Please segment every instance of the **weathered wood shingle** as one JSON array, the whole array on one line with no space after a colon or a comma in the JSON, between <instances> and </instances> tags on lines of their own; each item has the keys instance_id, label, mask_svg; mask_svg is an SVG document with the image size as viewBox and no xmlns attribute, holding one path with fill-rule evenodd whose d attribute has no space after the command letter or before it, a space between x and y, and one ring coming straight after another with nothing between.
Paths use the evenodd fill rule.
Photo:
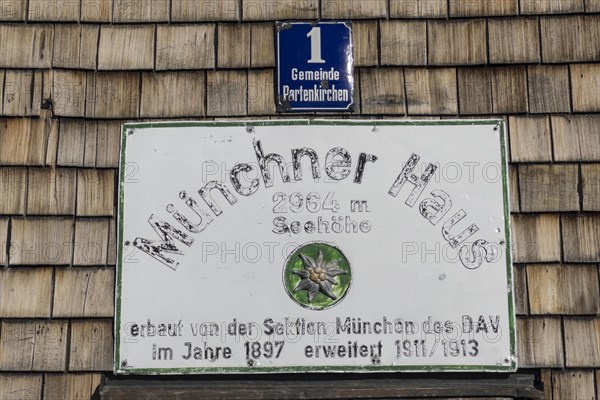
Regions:
<instances>
[{"instance_id":1,"label":"weathered wood shingle","mask_svg":"<svg viewBox=\"0 0 600 400\"><path fill-rule=\"evenodd\" d=\"M29 168L28 178L27 215L73 215L75 210L76 172L74 169L50 168Z\"/></svg>"},{"instance_id":2,"label":"weathered wood shingle","mask_svg":"<svg viewBox=\"0 0 600 400\"><path fill-rule=\"evenodd\" d=\"M470 19L466 20L433 21L429 22L429 28L427 45L428 49L428 60L430 65L470 65L485 64L487 60L486 27L486 22L482 19Z\"/></svg>"},{"instance_id":3,"label":"weathered wood shingle","mask_svg":"<svg viewBox=\"0 0 600 400\"><path fill-rule=\"evenodd\" d=\"M552 161L552 137L550 123L550 119L546 116L528 117L513 116L509 117L510 135L511 159L514 162L529 162Z\"/></svg>"},{"instance_id":4,"label":"weathered wood shingle","mask_svg":"<svg viewBox=\"0 0 600 400\"><path fill-rule=\"evenodd\" d=\"M96 157L97 135L97 125L96 121L85 121L85 141L84 154L83 167L95 167Z\"/></svg>"},{"instance_id":5,"label":"weathered wood shingle","mask_svg":"<svg viewBox=\"0 0 600 400\"><path fill-rule=\"evenodd\" d=\"M11 0L4 2L0 14L0 21L22 21L26 19L27 11L27 0Z\"/></svg>"},{"instance_id":6,"label":"weathered wood shingle","mask_svg":"<svg viewBox=\"0 0 600 400\"><path fill-rule=\"evenodd\" d=\"M42 394L42 374L26 374L4 373L0 373L0 397L4 400L37 400L41 398Z\"/></svg>"},{"instance_id":7,"label":"weathered wood shingle","mask_svg":"<svg viewBox=\"0 0 600 400\"><path fill-rule=\"evenodd\" d=\"M584 10L584 0L520 0L520 10L521 14L557 14L583 12Z\"/></svg>"},{"instance_id":8,"label":"weathered wood shingle","mask_svg":"<svg viewBox=\"0 0 600 400\"><path fill-rule=\"evenodd\" d=\"M350 19L373 18L385 18L387 15L387 2L384 0L371 0L367 1L359 0L321 0L321 17L325 19Z\"/></svg>"},{"instance_id":9,"label":"weathered wood shingle","mask_svg":"<svg viewBox=\"0 0 600 400\"><path fill-rule=\"evenodd\" d=\"M529 295L530 313L535 314L552 314L573 315L596 314L600 312L600 292L598 280L598 269L596 265L528 265L527 270L527 276Z\"/></svg>"},{"instance_id":10,"label":"weathered wood shingle","mask_svg":"<svg viewBox=\"0 0 600 400\"><path fill-rule=\"evenodd\" d=\"M46 24L25 25L9 24L0 25L0 55L0 67L13 68L50 68L52 60L54 27ZM28 51L23 51L23 49L28 49ZM0 7L6 4L2 3Z\"/></svg>"},{"instance_id":11,"label":"weathered wood shingle","mask_svg":"<svg viewBox=\"0 0 600 400\"><path fill-rule=\"evenodd\" d=\"M211 24L201 24L197 25L158 25L157 30L156 59L156 70L183 69L200 69L213 68L215 65L215 25Z\"/></svg>"},{"instance_id":12,"label":"weathered wood shingle","mask_svg":"<svg viewBox=\"0 0 600 400\"><path fill-rule=\"evenodd\" d=\"M86 98L86 94L88 82L88 73L78 70L53 70L52 75L52 102L55 115L69 117L81 117L85 116Z\"/></svg>"},{"instance_id":13,"label":"weathered wood shingle","mask_svg":"<svg viewBox=\"0 0 600 400\"><path fill-rule=\"evenodd\" d=\"M404 76L402 68L387 68L385 69L362 69L360 75L361 97L362 114L406 114L404 90Z\"/></svg>"},{"instance_id":14,"label":"weathered wood shingle","mask_svg":"<svg viewBox=\"0 0 600 400\"><path fill-rule=\"evenodd\" d=\"M70 356L68 369L71 371L110 371L113 367L113 325L111 320L73 320L71 324L71 332L69 348L69 352Z\"/></svg>"},{"instance_id":15,"label":"weathered wood shingle","mask_svg":"<svg viewBox=\"0 0 600 400\"><path fill-rule=\"evenodd\" d=\"M252 67L275 67L274 36L274 25L271 23L252 23L251 28L250 60Z\"/></svg>"},{"instance_id":16,"label":"weathered wood shingle","mask_svg":"<svg viewBox=\"0 0 600 400\"><path fill-rule=\"evenodd\" d=\"M409 115L430 115L434 114L455 115L458 111L456 70L452 68L426 69L407 68L405 71L405 79L407 106Z\"/></svg>"},{"instance_id":17,"label":"weathered wood shingle","mask_svg":"<svg viewBox=\"0 0 600 400\"><path fill-rule=\"evenodd\" d=\"M583 214L581 215L564 215L562 218L562 230L564 258L565 262L600 262L600 246L597 245L600 243L600 215L592 214Z\"/></svg>"},{"instance_id":18,"label":"weathered wood shingle","mask_svg":"<svg viewBox=\"0 0 600 400\"><path fill-rule=\"evenodd\" d=\"M136 72L101 72L93 75L89 74L88 77L87 88L86 117L91 118L137 118L139 113L140 95L140 74Z\"/></svg>"},{"instance_id":19,"label":"weathered wood shingle","mask_svg":"<svg viewBox=\"0 0 600 400\"><path fill-rule=\"evenodd\" d=\"M250 24L218 24L218 52L217 59L219 68L248 68L250 65Z\"/></svg>"},{"instance_id":20,"label":"weathered wood shingle","mask_svg":"<svg viewBox=\"0 0 600 400\"><path fill-rule=\"evenodd\" d=\"M75 225L75 233L73 263L74 266L106 265L109 234L108 235L109 223L109 219L97 219L77 218Z\"/></svg>"},{"instance_id":21,"label":"weathered wood shingle","mask_svg":"<svg viewBox=\"0 0 600 400\"><path fill-rule=\"evenodd\" d=\"M5 318L45 318L50 317L50 307L52 295L52 290L53 272L52 268L11 268L9 269L0 269L0 317Z\"/></svg>"},{"instance_id":22,"label":"weathered wood shingle","mask_svg":"<svg viewBox=\"0 0 600 400\"><path fill-rule=\"evenodd\" d=\"M600 318L564 318L566 364L569 367L600 367Z\"/></svg>"},{"instance_id":23,"label":"weathered wood shingle","mask_svg":"<svg viewBox=\"0 0 600 400\"><path fill-rule=\"evenodd\" d=\"M547 113L570 112L570 96L569 73L567 66L545 66L528 66L528 85L529 111L532 113Z\"/></svg>"},{"instance_id":24,"label":"weathered wood shingle","mask_svg":"<svg viewBox=\"0 0 600 400\"><path fill-rule=\"evenodd\" d=\"M414 66L427 64L427 48L426 21L409 21L391 20L389 21L380 21L380 27L381 37L380 41L381 53L381 65L409 65Z\"/></svg>"},{"instance_id":25,"label":"weathered wood shingle","mask_svg":"<svg viewBox=\"0 0 600 400\"><path fill-rule=\"evenodd\" d=\"M9 218L0 218L0 243L8 243L9 241L9 236L8 232L9 226L9 222L10 222ZM0 251L0 266L6 266L8 261L7 252L3 251Z\"/></svg>"},{"instance_id":26,"label":"weathered wood shingle","mask_svg":"<svg viewBox=\"0 0 600 400\"><path fill-rule=\"evenodd\" d=\"M68 218L29 217L27 218L12 218L11 225L12 228L11 233L9 253L10 265L70 265L72 257L73 227L72 219Z\"/></svg>"},{"instance_id":27,"label":"weathered wood shingle","mask_svg":"<svg viewBox=\"0 0 600 400\"><path fill-rule=\"evenodd\" d=\"M181 72L147 73L142 74L142 92L140 114L141 117L170 117L203 116L205 113L205 92L206 84L204 71L194 71L192 72Z\"/></svg>"},{"instance_id":28,"label":"weathered wood shingle","mask_svg":"<svg viewBox=\"0 0 600 400\"><path fill-rule=\"evenodd\" d=\"M18 118L11 118L9 119L0 119L0 165L44 165L46 156L47 131L44 121L40 119Z\"/></svg>"},{"instance_id":29,"label":"weathered wood shingle","mask_svg":"<svg viewBox=\"0 0 600 400\"><path fill-rule=\"evenodd\" d=\"M485 16L508 15L518 15L518 0L449 0L449 9L450 17L464 17Z\"/></svg>"},{"instance_id":30,"label":"weathered wood shingle","mask_svg":"<svg viewBox=\"0 0 600 400\"><path fill-rule=\"evenodd\" d=\"M587 15L580 16L542 17L540 22L541 26L542 60L549 63L558 62L585 61L600 61L600 15ZM551 0L552 3L557 0Z\"/></svg>"},{"instance_id":31,"label":"weathered wood shingle","mask_svg":"<svg viewBox=\"0 0 600 400\"><path fill-rule=\"evenodd\" d=\"M2 115L7 116L38 116L40 112L41 98L41 94L43 83L42 79L43 75L41 71L17 70L6 70L4 77L4 87L2 99Z\"/></svg>"},{"instance_id":32,"label":"weathered wood shingle","mask_svg":"<svg viewBox=\"0 0 600 400\"><path fill-rule=\"evenodd\" d=\"M563 116L557 115L551 117L552 128L552 132L554 143L554 155L556 161L595 161L600 160L600 126L600 116L594 115L583 115Z\"/></svg>"},{"instance_id":33,"label":"weathered wood shingle","mask_svg":"<svg viewBox=\"0 0 600 400\"><path fill-rule=\"evenodd\" d=\"M354 87L353 100L354 98L354 111L351 113L354 115L360 115L361 113L361 92L359 84L360 84L360 69L356 68L355 68L353 73Z\"/></svg>"},{"instance_id":34,"label":"weathered wood shingle","mask_svg":"<svg viewBox=\"0 0 600 400\"><path fill-rule=\"evenodd\" d=\"M26 168L16 167L4 167L0 169L0 191L1 195L0 208L0 214L10 215L13 214L23 214L25 210L25 206L27 187L27 172Z\"/></svg>"},{"instance_id":35,"label":"weathered wood shingle","mask_svg":"<svg viewBox=\"0 0 600 400\"><path fill-rule=\"evenodd\" d=\"M44 375L44 400L86 399L90 399L103 379L101 374L82 373L78 374L56 374L51 373Z\"/></svg>"},{"instance_id":36,"label":"weathered wood shingle","mask_svg":"<svg viewBox=\"0 0 600 400\"><path fill-rule=\"evenodd\" d=\"M113 0L81 0L81 22L111 22L113 13Z\"/></svg>"},{"instance_id":37,"label":"weathered wood shingle","mask_svg":"<svg viewBox=\"0 0 600 400\"><path fill-rule=\"evenodd\" d=\"M540 378L544 383L544 387L543 391L544 399L552 399L552 370L550 369L541 369L540 374Z\"/></svg>"},{"instance_id":38,"label":"weathered wood shingle","mask_svg":"<svg viewBox=\"0 0 600 400\"><path fill-rule=\"evenodd\" d=\"M208 116L235 116L246 115L247 111L247 75L245 71L208 71L207 76L207 96L208 98L207 111Z\"/></svg>"},{"instance_id":39,"label":"weathered wood shingle","mask_svg":"<svg viewBox=\"0 0 600 400\"><path fill-rule=\"evenodd\" d=\"M585 164L581 166L582 181L583 211L600 211L600 164Z\"/></svg>"},{"instance_id":40,"label":"weathered wood shingle","mask_svg":"<svg viewBox=\"0 0 600 400\"><path fill-rule=\"evenodd\" d=\"M274 1L266 0L242 0L242 17L244 21L254 21L283 20L294 19L298 20L305 19L317 19L319 12L319 4L318 0L278 0Z\"/></svg>"},{"instance_id":41,"label":"weathered wood shingle","mask_svg":"<svg viewBox=\"0 0 600 400\"><path fill-rule=\"evenodd\" d=\"M517 345L519 364L520 368L535 367L562 367L564 363L563 356L563 344L561 330L561 322L560 318L545 317L546 318L534 317L519 317L517 320L517 337L518 341Z\"/></svg>"},{"instance_id":42,"label":"weathered wood shingle","mask_svg":"<svg viewBox=\"0 0 600 400\"><path fill-rule=\"evenodd\" d=\"M519 265L514 265L513 268L513 281L514 285L515 307L515 313L518 315L525 315L529 314L528 292L527 283L527 271L525 266Z\"/></svg>"},{"instance_id":43,"label":"weathered wood shingle","mask_svg":"<svg viewBox=\"0 0 600 400\"><path fill-rule=\"evenodd\" d=\"M113 7L113 21L123 23L148 22L165 22L169 20L169 0L114 0Z\"/></svg>"},{"instance_id":44,"label":"weathered wood shingle","mask_svg":"<svg viewBox=\"0 0 600 400\"><path fill-rule=\"evenodd\" d=\"M490 19L488 23L489 35L489 43L490 63L494 64L521 63L536 63L540 61L540 42L537 18L524 18L520 19Z\"/></svg>"},{"instance_id":45,"label":"weathered wood shingle","mask_svg":"<svg viewBox=\"0 0 600 400\"><path fill-rule=\"evenodd\" d=\"M600 12L600 1L596 0L585 0L585 8L586 12Z\"/></svg>"},{"instance_id":46,"label":"weathered wood shingle","mask_svg":"<svg viewBox=\"0 0 600 400\"><path fill-rule=\"evenodd\" d=\"M521 212L574 211L579 211L579 197L577 188L579 184L578 171L578 166L574 164L548 165L537 165L519 165L519 180L521 203Z\"/></svg>"},{"instance_id":47,"label":"weathered wood shingle","mask_svg":"<svg viewBox=\"0 0 600 400\"><path fill-rule=\"evenodd\" d=\"M48 110L42 110L42 115L45 125L47 133L45 146L46 148L45 165L55 167L58 149L58 141L59 135L60 123L59 119L50 119L51 112Z\"/></svg>"},{"instance_id":48,"label":"weathered wood shingle","mask_svg":"<svg viewBox=\"0 0 600 400\"><path fill-rule=\"evenodd\" d=\"M107 265L115 265L117 262L117 227L116 218L114 217L110 219L109 230L108 252L107 257Z\"/></svg>"},{"instance_id":49,"label":"weathered wood shingle","mask_svg":"<svg viewBox=\"0 0 600 400\"><path fill-rule=\"evenodd\" d=\"M218 1L210 0L172 0L172 13L171 17L172 21L219 21L224 20L235 21L239 20L240 15L239 4L239 0L222 0Z\"/></svg>"},{"instance_id":50,"label":"weathered wood shingle","mask_svg":"<svg viewBox=\"0 0 600 400\"><path fill-rule=\"evenodd\" d=\"M81 3L79 1L65 0L28 0L28 21L78 21L80 16L80 7Z\"/></svg>"},{"instance_id":51,"label":"weathered wood shingle","mask_svg":"<svg viewBox=\"0 0 600 400\"><path fill-rule=\"evenodd\" d=\"M96 167L101 168L117 168L119 160L120 152L121 122L109 121L99 121L97 127L97 137L96 160Z\"/></svg>"},{"instance_id":52,"label":"weathered wood shingle","mask_svg":"<svg viewBox=\"0 0 600 400\"><path fill-rule=\"evenodd\" d=\"M571 70L572 93L573 109L574 112L595 112L600 111L600 64L575 64L570 66ZM600 30L598 34L600 37Z\"/></svg>"},{"instance_id":53,"label":"weathered wood shingle","mask_svg":"<svg viewBox=\"0 0 600 400\"><path fill-rule=\"evenodd\" d=\"M533 262L549 262L560 261L561 254L560 247L561 240L560 231L560 219L558 215L552 214L543 214L535 215L522 214L518 215L512 215L511 223L512 239L514 262L520 263Z\"/></svg>"},{"instance_id":54,"label":"weathered wood shingle","mask_svg":"<svg viewBox=\"0 0 600 400\"><path fill-rule=\"evenodd\" d=\"M417 1L411 0L390 0L390 18L445 18L448 14L447 6L448 4L447 0L421 0Z\"/></svg>"},{"instance_id":55,"label":"weathered wood shingle","mask_svg":"<svg viewBox=\"0 0 600 400\"><path fill-rule=\"evenodd\" d=\"M113 207L115 183L115 175L114 170L98 170L86 169L84 170L78 170L77 185L77 201L76 214L79 216L111 216L113 213Z\"/></svg>"},{"instance_id":56,"label":"weathered wood shingle","mask_svg":"<svg viewBox=\"0 0 600 400\"><path fill-rule=\"evenodd\" d=\"M114 312L114 268L57 268L54 286L53 311L53 317L57 318L66 317L112 317Z\"/></svg>"},{"instance_id":57,"label":"weathered wood shingle","mask_svg":"<svg viewBox=\"0 0 600 400\"><path fill-rule=\"evenodd\" d=\"M46 320L32 321L3 320L1 324L0 357L0 369L11 371L60 371L64 370L67 357L66 349L67 339L67 321L50 321Z\"/></svg>"},{"instance_id":58,"label":"weathered wood shingle","mask_svg":"<svg viewBox=\"0 0 600 400\"><path fill-rule=\"evenodd\" d=\"M550 382L552 389L553 399L594 399L595 395L594 378L594 371L577 369L578 370L572 370L552 371L552 381ZM544 0L547 1L554 1L552 0Z\"/></svg>"},{"instance_id":59,"label":"weathered wood shingle","mask_svg":"<svg viewBox=\"0 0 600 400\"><path fill-rule=\"evenodd\" d=\"M378 25L376 21L361 21L353 23L352 27L353 35L352 33L353 45L354 65L355 67L368 66L374 66L378 64L378 52L379 48L378 29ZM381 41L381 45L383 45L383 41Z\"/></svg>"},{"instance_id":60,"label":"weathered wood shingle","mask_svg":"<svg viewBox=\"0 0 600 400\"><path fill-rule=\"evenodd\" d=\"M515 213L520 211L520 201L518 179L518 170L517 165L509 165L509 176L510 204L510 208L511 212Z\"/></svg>"},{"instance_id":61,"label":"weathered wood shingle","mask_svg":"<svg viewBox=\"0 0 600 400\"><path fill-rule=\"evenodd\" d=\"M464 115L481 114L493 114L492 101L491 70L487 68L458 68L458 91L459 107L460 113Z\"/></svg>"},{"instance_id":62,"label":"weathered wood shingle","mask_svg":"<svg viewBox=\"0 0 600 400\"><path fill-rule=\"evenodd\" d=\"M249 71L248 76L248 115L269 115L275 113L274 84L274 71L271 69L265 69L263 70L259 70Z\"/></svg>"},{"instance_id":63,"label":"weathered wood shingle","mask_svg":"<svg viewBox=\"0 0 600 400\"><path fill-rule=\"evenodd\" d=\"M522 113L527 112L527 91L526 68L521 65L516 67L496 67L491 69L492 101L493 112L502 114L509 113Z\"/></svg>"},{"instance_id":64,"label":"weathered wood shingle","mask_svg":"<svg viewBox=\"0 0 600 400\"><path fill-rule=\"evenodd\" d=\"M52 62L53 67L80 69L96 69L97 47L99 28L97 25L69 25L56 25L54 37L54 52Z\"/></svg>"},{"instance_id":65,"label":"weathered wood shingle","mask_svg":"<svg viewBox=\"0 0 600 400\"><path fill-rule=\"evenodd\" d=\"M105 70L149 69L154 69L154 35L155 31L154 26L149 25L135 26L109 26L103 25L100 31L100 41L98 47L98 70Z\"/></svg>"},{"instance_id":66,"label":"weathered wood shingle","mask_svg":"<svg viewBox=\"0 0 600 400\"><path fill-rule=\"evenodd\" d=\"M83 120L73 120L66 119L61 120L58 141L57 157L56 161L58 166L67 166L71 167L78 166L83 166L85 153L86 125Z\"/></svg>"}]
</instances>

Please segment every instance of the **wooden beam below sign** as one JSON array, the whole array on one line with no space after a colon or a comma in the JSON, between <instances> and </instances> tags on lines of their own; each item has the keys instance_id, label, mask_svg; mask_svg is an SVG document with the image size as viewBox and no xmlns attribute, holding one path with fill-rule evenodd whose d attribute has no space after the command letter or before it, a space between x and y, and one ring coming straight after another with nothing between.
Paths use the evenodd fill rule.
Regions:
<instances>
[{"instance_id":1,"label":"wooden beam below sign","mask_svg":"<svg viewBox=\"0 0 600 400\"><path fill-rule=\"evenodd\" d=\"M213 400L224 399L320 399L335 398L358 399L396 399L422 397L454 397L517 398L526 398L539 399L543 398L543 392L534 386L534 376L521 374L462 376L458 378L454 375L436 375L434 380L431 375L426 379L394 379L384 376L367 376L359 374L343 377L308 374L291 376L253 376L247 379L239 377L232 379L210 377L196 380L173 380L152 378L109 380L100 391L100 399L105 400L126 400L143 396L157 400L176 398L182 400L209 399Z\"/></svg>"}]
</instances>

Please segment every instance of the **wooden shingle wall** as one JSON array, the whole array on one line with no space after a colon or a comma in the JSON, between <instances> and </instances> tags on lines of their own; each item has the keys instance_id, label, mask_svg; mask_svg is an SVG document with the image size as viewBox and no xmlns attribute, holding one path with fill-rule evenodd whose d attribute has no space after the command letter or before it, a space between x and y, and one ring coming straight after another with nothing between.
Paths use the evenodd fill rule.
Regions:
<instances>
[{"instance_id":1,"label":"wooden shingle wall","mask_svg":"<svg viewBox=\"0 0 600 400\"><path fill-rule=\"evenodd\" d=\"M120 123L142 119L169 119L278 118L274 105L274 20L353 19L354 29L356 111L340 118L471 117L505 117L510 139L510 183L520 366L539 370L549 399L597 399L600 382L600 295L598 266L600 259L600 0L0 0L0 246L0 399L87 399L112 367L116 193Z\"/></svg>"}]
</instances>

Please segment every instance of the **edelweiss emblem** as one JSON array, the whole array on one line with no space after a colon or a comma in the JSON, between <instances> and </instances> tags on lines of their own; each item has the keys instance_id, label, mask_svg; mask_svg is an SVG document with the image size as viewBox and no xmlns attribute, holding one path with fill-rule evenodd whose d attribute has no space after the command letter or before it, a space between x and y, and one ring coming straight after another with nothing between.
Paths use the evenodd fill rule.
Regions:
<instances>
[{"instance_id":1,"label":"edelweiss emblem","mask_svg":"<svg viewBox=\"0 0 600 400\"><path fill-rule=\"evenodd\" d=\"M345 297L349 289L352 279L352 273L348 259L338 248L321 242L312 242L301 246L291 253L283 269L283 284L288 294L293 301L306 308L314 310L320 310L332 307Z\"/></svg>"},{"instance_id":2,"label":"edelweiss emblem","mask_svg":"<svg viewBox=\"0 0 600 400\"><path fill-rule=\"evenodd\" d=\"M308 290L308 303L312 302L317 293L321 292L333 300L337 300L337 296L333 293L333 289L332 285L337 285L335 276L347 274L347 272L337 267L341 259L336 259L328 261L324 261L323 253L319 250L317 260L301 253L299 255L303 262L304 269L291 271L302 278L294 290L296 292L303 290Z\"/></svg>"}]
</instances>

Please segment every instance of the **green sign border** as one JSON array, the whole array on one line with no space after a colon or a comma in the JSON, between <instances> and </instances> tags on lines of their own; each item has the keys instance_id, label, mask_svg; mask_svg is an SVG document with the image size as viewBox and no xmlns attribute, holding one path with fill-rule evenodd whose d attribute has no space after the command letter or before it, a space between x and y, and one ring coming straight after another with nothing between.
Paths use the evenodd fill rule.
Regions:
<instances>
[{"instance_id":1,"label":"green sign border","mask_svg":"<svg viewBox=\"0 0 600 400\"><path fill-rule=\"evenodd\" d=\"M329 120L325 119L315 120L299 120L213 121L183 122L154 122L126 123L122 125L119 182L119 196L117 252L118 259L115 301L114 350L114 373L123 375L198 374L202 373L209 374L240 373L250 374L261 373L296 373L307 372L330 373L355 372L513 372L517 370L515 314L511 249L508 174L505 121L501 119L426 120ZM127 137L130 130L149 128L214 127L300 126L310 125L319 126L444 126L453 125L457 126L494 125L499 131L502 165L502 177L506 248L506 259L509 317L511 364L507 365L442 365L360 366L330 367L324 366L270 367L170 368L127 368L126 361L121 359L120 347L121 325L121 307L123 247L123 208L125 195L124 190Z\"/></svg>"}]
</instances>

